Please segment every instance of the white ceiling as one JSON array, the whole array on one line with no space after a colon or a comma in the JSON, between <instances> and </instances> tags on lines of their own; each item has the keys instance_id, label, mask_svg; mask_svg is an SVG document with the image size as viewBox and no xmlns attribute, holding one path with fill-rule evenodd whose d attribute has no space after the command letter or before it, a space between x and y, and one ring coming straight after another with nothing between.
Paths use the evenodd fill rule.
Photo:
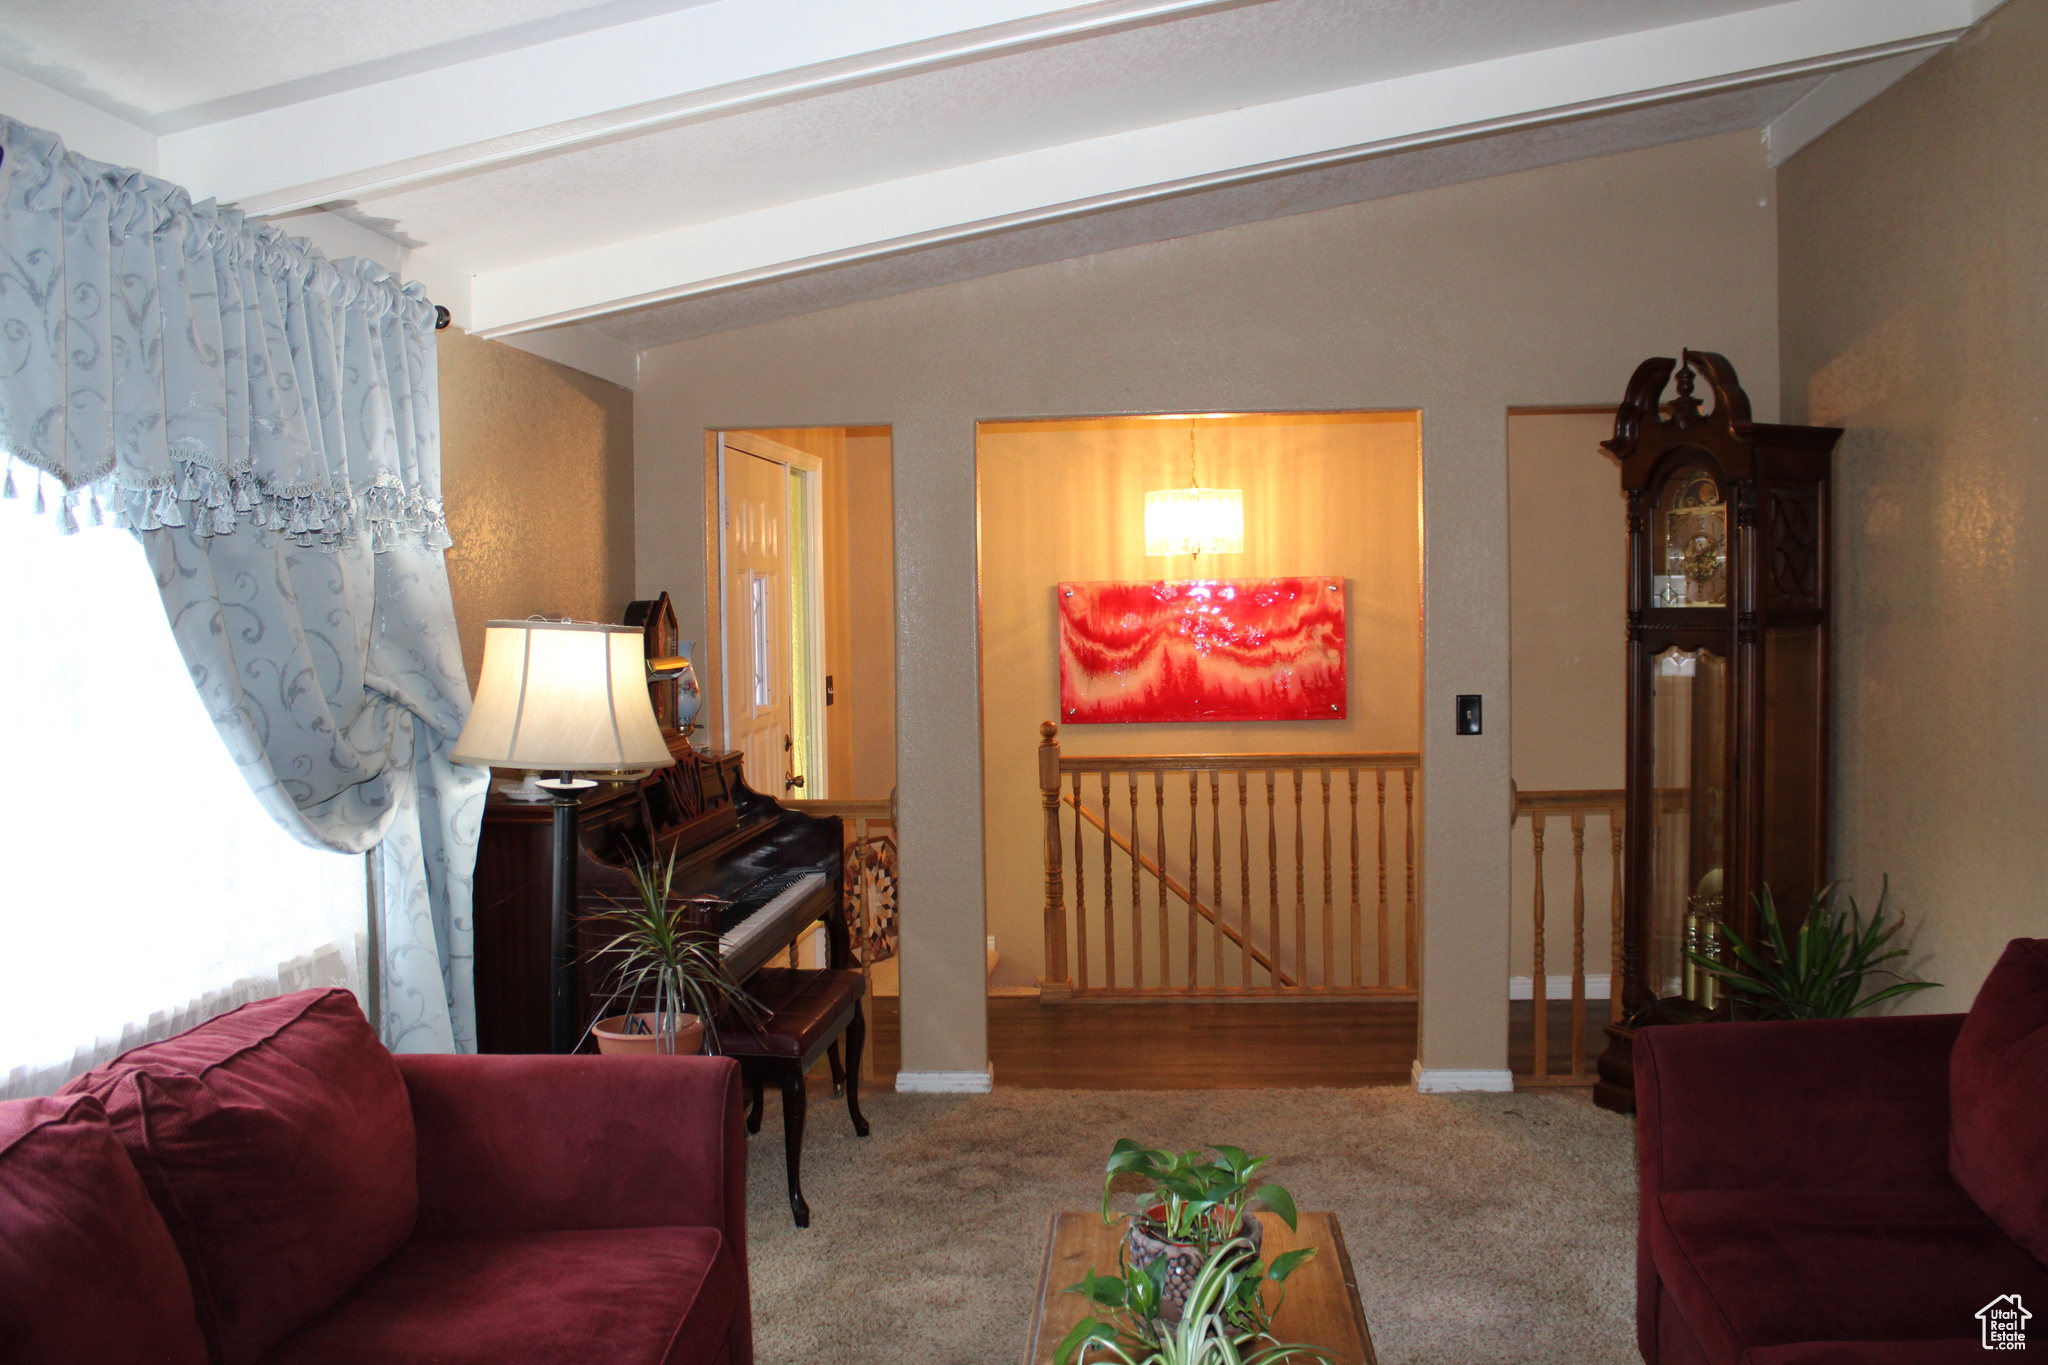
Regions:
<instances>
[{"instance_id":1,"label":"white ceiling","mask_svg":"<svg viewBox=\"0 0 2048 1365\"><path fill-rule=\"evenodd\" d=\"M1542 164L1745 128L1768 129L1772 158L1788 155L1981 17L1996 0L1107 0L1078 5L1029 0L336 0L9 0L0 15L0 65L52 96L37 111L77 101L147 137L165 177L264 214L325 207L377 232L462 320L491 336L565 328L620 351L950 280Z\"/></svg>"}]
</instances>

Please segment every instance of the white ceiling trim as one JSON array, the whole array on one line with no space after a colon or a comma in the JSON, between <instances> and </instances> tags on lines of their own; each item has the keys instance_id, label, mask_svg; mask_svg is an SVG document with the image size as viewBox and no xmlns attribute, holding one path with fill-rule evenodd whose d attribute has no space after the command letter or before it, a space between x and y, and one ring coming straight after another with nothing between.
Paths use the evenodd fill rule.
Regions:
<instances>
[{"instance_id":1,"label":"white ceiling trim","mask_svg":"<svg viewBox=\"0 0 2048 1365\"><path fill-rule=\"evenodd\" d=\"M1768 165L1776 167L1933 56L1937 48L1924 48L1833 73L1822 83L1765 127Z\"/></svg>"},{"instance_id":2,"label":"white ceiling trim","mask_svg":"<svg viewBox=\"0 0 2048 1365\"><path fill-rule=\"evenodd\" d=\"M1103 0L1077 7L1043 0L893 0L887 5L851 5L842 0L786 0L765 24L760 6L731 0L578 34L165 135L158 146L164 174L202 197L214 197L255 214L272 214L372 193L670 123L796 99L830 90L1175 16L1253 4L1263 0Z\"/></svg>"},{"instance_id":3,"label":"white ceiling trim","mask_svg":"<svg viewBox=\"0 0 2048 1365\"><path fill-rule=\"evenodd\" d=\"M472 282L472 324L480 335L499 336L1026 225L1265 176L1801 73L1830 70L1945 44L1973 22L1977 0L1796 0L1778 6L1415 75L1111 135L869 186L479 275Z\"/></svg>"}]
</instances>

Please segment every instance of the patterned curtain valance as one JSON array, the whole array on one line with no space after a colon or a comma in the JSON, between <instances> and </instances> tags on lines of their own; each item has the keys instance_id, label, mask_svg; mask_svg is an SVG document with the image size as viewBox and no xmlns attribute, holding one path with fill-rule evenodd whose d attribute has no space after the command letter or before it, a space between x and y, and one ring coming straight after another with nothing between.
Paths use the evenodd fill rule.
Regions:
<instances>
[{"instance_id":1,"label":"patterned curtain valance","mask_svg":"<svg viewBox=\"0 0 2048 1365\"><path fill-rule=\"evenodd\" d=\"M238 522L284 533L302 545L338 545L367 535L378 550L404 538L434 549L448 545L435 460L421 458L439 444L431 351L406 341L431 328L432 307L417 283L404 284L372 262L330 262L308 244L210 203L195 205L177 185L69 154L55 136L0 117L0 451L10 457L4 493L16 496L16 463L29 466L41 499L45 474L58 486L60 527L108 519L137 530L187 526L198 536L228 535Z\"/></svg>"},{"instance_id":2,"label":"patterned curtain valance","mask_svg":"<svg viewBox=\"0 0 2048 1365\"><path fill-rule=\"evenodd\" d=\"M308 846L370 856L384 1039L396 1050L474 1050L470 883L488 772L449 759L470 705L445 567L433 309L418 289L363 261L339 262L156 179L70 155L56 137L0 117L0 443L10 496L18 476L57 487L59 526L110 519L139 538L197 694L252 790L279 825Z\"/></svg>"}]
</instances>

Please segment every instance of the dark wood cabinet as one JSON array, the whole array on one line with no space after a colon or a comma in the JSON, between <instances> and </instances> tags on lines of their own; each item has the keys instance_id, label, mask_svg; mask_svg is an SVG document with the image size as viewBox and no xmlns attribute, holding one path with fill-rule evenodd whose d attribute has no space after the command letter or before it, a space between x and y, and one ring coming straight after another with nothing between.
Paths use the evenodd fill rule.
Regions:
<instances>
[{"instance_id":1,"label":"dark wood cabinet","mask_svg":"<svg viewBox=\"0 0 2048 1365\"><path fill-rule=\"evenodd\" d=\"M1634 1108L1629 1054L1633 1027L1725 1017L1728 1006L1712 975L1691 968L1683 950L1718 951L1730 926L1748 941L1757 931L1753 893L1768 885L1782 913L1800 911L1826 880L1828 773L1829 474L1839 429L1755 423L1733 367L1719 354L1685 351L1681 362L1653 357L1637 367L1605 448L1619 458L1628 519L1626 852L1623 879L1623 1023L1602 1063L1598 1102L1625 1112ZM1702 380L1712 396L1710 410L1694 391Z\"/></svg>"}]
</instances>

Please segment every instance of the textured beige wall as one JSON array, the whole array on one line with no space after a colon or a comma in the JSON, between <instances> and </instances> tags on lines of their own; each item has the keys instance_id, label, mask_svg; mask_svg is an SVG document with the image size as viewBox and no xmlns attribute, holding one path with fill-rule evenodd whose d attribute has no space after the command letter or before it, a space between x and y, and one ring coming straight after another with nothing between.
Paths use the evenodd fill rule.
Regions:
<instances>
[{"instance_id":1,"label":"textured beige wall","mask_svg":"<svg viewBox=\"0 0 2048 1365\"><path fill-rule=\"evenodd\" d=\"M886 798L896 786L895 611L890 436L886 429L853 429L846 441L846 576L849 642L847 672L838 679L850 731L852 766L846 785L834 794L855 798Z\"/></svg>"},{"instance_id":2,"label":"textured beige wall","mask_svg":"<svg viewBox=\"0 0 2048 1365\"><path fill-rule=\"evenodd\" d=\"M1614 432L1613 412L1517 413L1509 419L1512 708L1512 776L1521 790L1614 790L1624 785L1626 739L1626 509L1617 462L1598 446ZM1569 818L1546 821L1546 976L1567 975L1572 965L1573 846ZM1585 833L1586 972L1608 976L1611 965L1613 880L1611 831L1603 817L1589 817ZM1513 973L1524 977L1532 972L1534 861L1531 817L1523 816L1516 828L1513 873Z\"/></svg>"},{"instance_id":3,"label":"textured beige wall","mask_svg":"<svg viewBox=\"0 0 2048 1365\"><path fill-rule=\"evenodd\" d=\"M977 419L1194 411L1422 410L1425 588L1423 1062L1438 1069L1505 1068L1509 824L1506 411L1510 406L1613 401L1641 358L1687 344L1727 353L1750 379L1758 417L1776 417L1776 231L1771 176L1754 132L1547 168L1021 270L689 341L645 353L635 414L638 583L681 586L703 621L702 433L721 427L888 423L894 451L899 806L902 820L903 1062L908 1071L980 1070L986 1060L974 434ZM1491 721L1484 737L1453 737L1454 694L1486 694Z\"/></svg>"},{"instance_id":4,"label":"textured beige wall","mask_svg":"<svg viewBox=\"0 0 2048 1365\"><path fill-rule=\"evenodd\" d=\"M1833 518L1838 586L1835 646L1833 871L1868 901L1889 872L1894 904L1915 928L1918 971L1947 985L1912 997L1913 1010L1963 1010L2008 938L2048 934L2048 689L2048 538L2048 426L2032 388L2048 336L2048 0L2012 0L1965 37L1780 168L1783 376L1788 420L1841 425Z\"/></svg>"},{"instance_id":5,"label":"textured beige wall","mask_svg":"<svg viewBox=\"0 0 2048 1365\"><path fill-rule=\"evenodd\" d=\"M503 344L469 337L453 327L438 333L444 499L451 538L447 563L465 665L473 689L480 674L484 622L542 614L615 622L634 595L633 398L631 391ZM697 604L686 596L677 606L686 613Z\"/></svg>"},{"instance_id":6,"label":"textured beige wall","mask_svg":"<svg viewBox=\"0 0 2048 1365\"><path fill-rule=\"evenodd\" d=\"M1072 754L1413 751L1420 741L1420 424L1414 412L1331 417L1268 415L1200 421L1198 443L1202 483L1243 490L1246 552L1227 556L1152 558L1144 554L1144 494L1188 482L1188 423L1131 419L982 426L979 441L987 926L1005 957L999 980L1021 984L1041 978L1044 958L1043 818L1037 770L1040 721L1060 719L1055 582L1328 575L1346 579L1347 716L1336 721L1063 725L1061 747ZM1167 867L1186 883L1185 777L1170 780ZM1239 914L1236 863L1226 859L1225 911ZM1255 881L1265 886L1264 848L1254 847ZM1392 837L1400 839L1398 778ZM1321 877L1311 856L1310 881Z\"/></svg>"}]
</instances>

